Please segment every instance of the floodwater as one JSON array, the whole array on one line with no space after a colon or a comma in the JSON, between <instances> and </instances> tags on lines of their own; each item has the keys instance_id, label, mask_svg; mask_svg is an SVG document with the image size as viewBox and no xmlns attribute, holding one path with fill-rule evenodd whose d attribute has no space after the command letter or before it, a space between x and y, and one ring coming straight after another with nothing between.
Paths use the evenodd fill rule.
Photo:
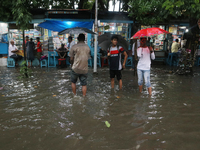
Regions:
<instances>
[{"instance_id":1,"label":"floodwater","mask_svg":"<svg viewBox=\"0 0 200 150\"><path fill-rule=\"evenodd\" d=\"M97 150L200 150L200 98L199 94L200 88L200 69L196 67L194 76L174 75L169 73L170 68L166 66L153 66L151 73L151 80L153 92L150 98L145 87L143 93L139 94L137 83L137 77L133 75L133 72L127 69L122 72L123 76L123 90L119 92L117 81L114 90L111 90L108 68L98 68L98 75L93 75L91 68L89 71L87 96L83 99L81 91L81 86L77 82L77 96L73 96L70 81L70 69L42 68L33 68L33 73L31 78L27 79L18 79L19 73L19 68L12 68L0 67L0 74L0 91L0 150ZM111 126L107 128L105 121L109 122Z\"/></svg>"}]
</instances>

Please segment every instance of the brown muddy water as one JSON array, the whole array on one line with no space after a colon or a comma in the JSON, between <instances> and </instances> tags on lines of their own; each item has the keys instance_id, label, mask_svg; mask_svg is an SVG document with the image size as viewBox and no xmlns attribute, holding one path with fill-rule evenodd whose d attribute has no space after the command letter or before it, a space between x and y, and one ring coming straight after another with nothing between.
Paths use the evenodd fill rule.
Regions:
<instances>
[{"instance_id":1,"label":"brown muddy water","mask_svg":"<svg viewBox=\"0 0 200 150\"><path fill-rule=\"evenodd\" d=\"M77 82L77 96L73 96L70 81L70 69L42 68L33 68L33 73L31 78L27 79L18 79L19 73L19 68L12 68L0 67L0 74L0 91L0 150L97 150L200 150L200 108L200 69L196 67L194 76L174 75L168 73L171 68L167 68L167 66L153 66L151 73L151 80L153 91L151 98L148 96L146 87L141 95L138 90L137 81L137 77L133 75L133 72L127 69L122 72L123 76L123 90L119 92L117 83L114 90L111 90L108 68L98 68L98 75L92 75L92 69L89 70L88 81L88 89L87 96L83 99L81 92L81 86ZM105 121L109 122L111 126L107 128Z\"/></svg>"}]
</instances>

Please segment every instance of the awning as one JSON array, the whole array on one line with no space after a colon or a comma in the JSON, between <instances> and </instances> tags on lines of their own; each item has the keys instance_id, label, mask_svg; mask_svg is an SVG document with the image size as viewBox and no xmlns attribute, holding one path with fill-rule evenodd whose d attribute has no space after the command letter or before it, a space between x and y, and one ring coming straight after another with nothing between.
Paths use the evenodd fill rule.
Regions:
<instances>
[{"instance_id":1,"label":"awning","mask_svg":"<svg viewBox=\"0 0 200 150\"><path fill-rule=\"evenodd\" d=\"M50 20L46 20L46 21L39 24L38 26L46 29L59 32L64 30L68 28L80 27L89 28L87 29L92 29L93 23L93 21L88 22L74 21L60 21Z\"/></svg>"}]
</instances>

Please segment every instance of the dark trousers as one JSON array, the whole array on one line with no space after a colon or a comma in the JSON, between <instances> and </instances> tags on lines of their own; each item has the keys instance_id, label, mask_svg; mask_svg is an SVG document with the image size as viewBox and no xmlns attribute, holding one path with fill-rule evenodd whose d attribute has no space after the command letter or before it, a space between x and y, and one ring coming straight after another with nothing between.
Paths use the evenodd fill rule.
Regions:
<instances>
[{"instance_id":1,"label":"dark trousers","mask_svg":"<svg viewBox=\"0 0 200 150\"><path fill-rule=\"evenodd\" d=\"M16 61L14 62L16 62L21 59L22 59L22 56L20 56L16 54L12 55L9 57L12 58Z\"/></svg>"}]
</instances>

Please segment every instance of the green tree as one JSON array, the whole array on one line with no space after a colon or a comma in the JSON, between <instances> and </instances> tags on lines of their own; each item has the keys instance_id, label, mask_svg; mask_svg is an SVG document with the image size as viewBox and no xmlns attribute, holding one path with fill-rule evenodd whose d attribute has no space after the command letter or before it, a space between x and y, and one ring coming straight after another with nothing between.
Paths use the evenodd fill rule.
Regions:
<instances>
[{"instance_id":1,"label":"green tree","mask_svg":"<svg viewBox=\"0 0 200 150\"><path fill-rule=\"evenodd\" d=\"M177 1L171 0L167 0L163 3L162 8L166 10L167 10L168 14L166 15L170 15L176 18L178 18L180 17L189 19L189 22L192 24L190 25L194 25L193 22L196 22L195 24L197 23L196 21L200 18L200 4L199 0L191 0Z\"/></svg>"},{"instance_id":2,"label":"green tree","mask_svg":"<svg viewBox=\"0 0 200 150\"><path fill-rule=\"evenodd\" d=\"M0 3L1 8L0 15L1 21L7 21L7 20L12 18L12 13L10 8L12 7L12 3L9 1L5 1L1 0Z\"/></svg>"},{"instance_id":3,"label":"green tree","mask_svg":"<svg viewBox=\"0 0 200 150\"><path fill-rule=\"evenodd\" d=\"M152 1L146 0L137 0L139 1L131 0L130 1L124 0L124 2L123 9L128 11L130 16L134 18L133 19L143 25L150 25L155 24L160 21L162 21L167 18L166 14L167 12L166 10L162 8L162 7L164 0L158 0L160 1L154 0L150 0Z\"/></svg>"},{"instance_id":4,"label":"green tree","mask_svg":"<svg viewBox=\"0 0 200 150\"><path fill-rule=\"evenodd\" d=\"M31 21L32 21L32 17L31 10L34 9L42 8L45 9L51 9L49 8L56 9L75 9L75 5L78 5L78 9L86 9L93 10L95 5L95 0L69 0L71 1L63 0L12 0L8 1L4 0L5 1L1 0L0 3L1 8L0 15L1 21L16 21L17 26L21 29L24 30L28 29L28 27ZM103 0L98 0L98 4L99 10L104 10L102 11L108 10L109 4L108 6L109 1Z\"/></svg>"},{"instance_id":5,"label":"green tree","mask_svg":"<svg viewBox=\"0 0 200 150\"><path fill-rule=\"evenodd\" d=\"M5 1L1 0L0 3L1 8L0 15L1 21L15 21L19 29L23 30L23 42L24 40L24 30L28 29L30 24L32 21L32 17L31 10L37 8L42 8L47 9L51 7L54 8L62 8L60 9L66 8L70 8L74 5L77 0L74 0L69 2L65 0L23 0L12 0L8 1L4 0ZM25 77L27 77L29 76L28 71L28 69L26 65L26 55L24 55L25 63L24 61L25 66L24 66L19 70L22 71ZM24 51L25 54L25 43L23 43Z\"/></svg>"},{"instance_id":6,"label":"green tree","mask_svg":"<svg viewBox=\"0 0 200 150\"><path fill-rule=\"evenodd\" d=\"M154 0L150 0L152 1L146 0L136 0L138 1L132 0L123 0L124 3L123 8L125 11L127 10L133 19L135 23L139 23L141 25L154 25L158 23L165 22L171 22L169 21L176 18L183 19L187 19L189 20L190 28L190 36L191 41L187 42L187 47L192 47L192 41L195 41L195 37L194 35L199 32L199 30L197 26L197 21L200 17L200 1L198 0L158 0L160 1Z\"/></svg>"},{"instance_id":7,"label":"green tree","mask_svg":"<svg viewBox=\"0 0 200 150\"><path fill-rule=\"evenodd\" d=\"M183 1L177 0L179 1L171 0L165 0L165 1L162 6L163 9L167 10L168 13L167 14L168 16L172 16L176 18L185 18L189 19L189 24L190 28L189 32L187 36L188 41L186 46L189 48L193 49L193 53L196 46L197 42L196 34L199 34L199 29L197 25L198 18L199 20L200 18L200 1L198 0L181 0ZM195 40L195 44L194 42Z\"/></svg>"}]
</instances>

